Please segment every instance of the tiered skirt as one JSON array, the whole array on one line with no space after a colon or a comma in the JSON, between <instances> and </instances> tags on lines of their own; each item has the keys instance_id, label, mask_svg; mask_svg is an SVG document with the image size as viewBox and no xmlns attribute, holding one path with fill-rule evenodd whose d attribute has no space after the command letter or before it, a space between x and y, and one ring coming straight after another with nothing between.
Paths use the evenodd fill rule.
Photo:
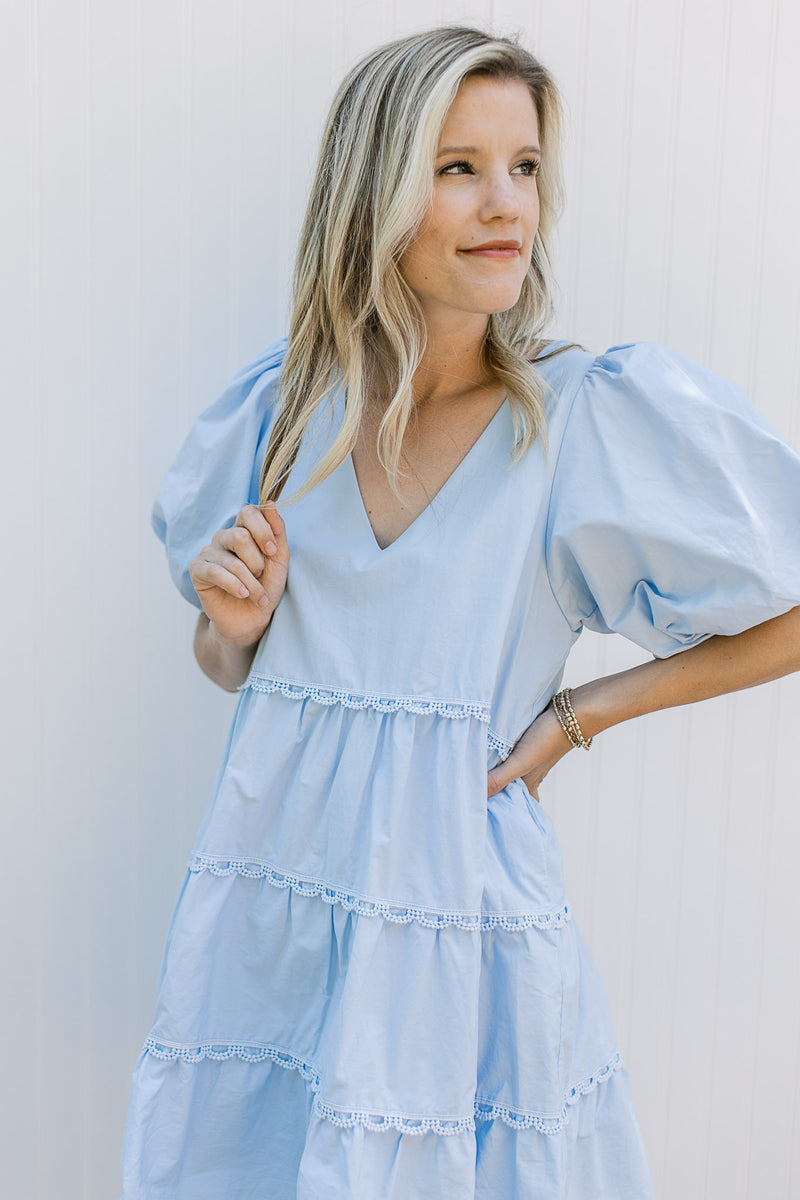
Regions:
<instances>
[{"instance_id":1,"label":"tiered skirt","mask_svg":"<svg viewBox=\"0 0 800 1200\"><path fill-rule=\"evenodd\" d=\"M485 781L491 733L482 711L417 711L373 697L346 696L256 677L242 691L222 765L173 914L159 980L155 1019L135 1067L123 1154L124 1200L654 1200L626 1070L614 1038L605 992L564 897L560 852L548 816L518 781L486 802Z\"/></svg>"}]
</instances>

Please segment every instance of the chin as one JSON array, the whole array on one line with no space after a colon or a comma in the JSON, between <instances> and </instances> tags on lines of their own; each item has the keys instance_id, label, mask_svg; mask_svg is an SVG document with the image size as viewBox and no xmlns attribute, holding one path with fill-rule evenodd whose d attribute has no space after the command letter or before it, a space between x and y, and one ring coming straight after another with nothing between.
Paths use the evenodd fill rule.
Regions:
<instances>
[{"instance_id":1,"label":"chin","mask_svg":"<svg viewBox=\"0 0 800 1200\"><path fill-rule=\"evenodd\" d=\"M514 290L504 289L500 292L495 291L491 296L482 295L481 297L475 297L475 306L473 311L483 313L488 316L508 311L518 302L522 287Z\"/></svg>"}]
</instances>

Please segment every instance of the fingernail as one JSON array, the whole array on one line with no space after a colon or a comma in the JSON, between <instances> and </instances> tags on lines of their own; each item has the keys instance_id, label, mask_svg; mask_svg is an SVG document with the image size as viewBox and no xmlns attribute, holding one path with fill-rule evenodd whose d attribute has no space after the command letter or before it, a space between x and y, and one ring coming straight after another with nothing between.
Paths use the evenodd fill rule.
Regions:
<instances>
[{"instance_id":1,"label":"fingernail","mask_svg":"<svg viewBox=\"0 0 800 1200\"><path fill-rule=\"evenodd\" d=\"M264 552L268 554L275 552L276 548L276 543L270 541L265 544L264 548Z\"/></svg>"},{"instance_id":2,"label":"fingernail","mask_svg":"<svg viewBox=\"0 0 800 1200\"><path fill-rule=\"evenodd\" d=\"M265 607L269 604L269 599L267 595L263 594L260 598L258 602L258 607Z\"/></svg>"}]
</instances>

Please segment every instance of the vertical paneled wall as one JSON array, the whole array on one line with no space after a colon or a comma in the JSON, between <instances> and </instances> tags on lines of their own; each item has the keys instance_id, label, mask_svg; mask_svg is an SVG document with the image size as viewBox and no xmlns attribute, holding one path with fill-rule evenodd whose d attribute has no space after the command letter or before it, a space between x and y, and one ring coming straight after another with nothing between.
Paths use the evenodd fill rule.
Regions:
<instances>
[{"instance_id":1,"label":"vertical paneled wall","mask_svg":"<svg viewBox=\"0 0 800 1200\"><path fill-rule=\"evenodd\" d=\"M190 423L240 366L285 329L289 271L320 125L337 80L362 50L432 22L472 22L521 35L554 71L567 101L567 206L557 264L562 296L556 330L596 350L628 340L662 340L738 381L783 435L800 449L800 224L797 220L800 9L789 0L695 0L660 6L641 0L485 0L477 4L424 0L9 0L0 10L0 103L5 168L0 200L2 245L4 588L2 1008L5 1030L0 1190L21 1200L107 1200L119 1193L118 1162L131 1068L149 1026L167 922L222 749L234 701L202 676L190 653L195 614L173 589L148 517L154 491ZM789 1200L800 1195L800 893L796 887L800 778L796 756L800 680L795 677L688 708L670 710L606 731L588 754L568 755L541 790L559 831L573 907L606 981L661 1200ZM570 684L643 660L636 646L585 634L566 669Z\"/></svg>"}]
</instances>

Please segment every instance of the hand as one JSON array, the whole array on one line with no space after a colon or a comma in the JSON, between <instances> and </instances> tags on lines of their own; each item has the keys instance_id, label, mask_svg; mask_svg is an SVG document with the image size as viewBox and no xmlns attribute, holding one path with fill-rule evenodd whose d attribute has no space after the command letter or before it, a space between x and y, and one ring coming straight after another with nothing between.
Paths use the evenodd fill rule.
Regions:
<instances>
[{"instance_id":1,"label":"hand","mask_svg":"<svg viewBox=\"0 0 800 1200\"><path fill-rule=\"evenodd\" d=\"M216 635L234 644L245 646L258 641L267 627L285 589L290 555L284 523L271 501L264 506L246 505L238 514L233 526L216 532L211 541L190 564L189 574L204 610L215 628Z\"/></svg>"},{"instance_id":2,"label":"hand","mask_svg":"<svg viewBox=\"0 0 800 1200\"><path fill-rule=\"evenodd\" d=\"M488 796L494 795L516 778L520 778L536 801L539 801L538 788L552 767L573 747L552 708L548 705L535 719L522 735L506 759L488 773Z\"/></svg>"}]
</instances>

